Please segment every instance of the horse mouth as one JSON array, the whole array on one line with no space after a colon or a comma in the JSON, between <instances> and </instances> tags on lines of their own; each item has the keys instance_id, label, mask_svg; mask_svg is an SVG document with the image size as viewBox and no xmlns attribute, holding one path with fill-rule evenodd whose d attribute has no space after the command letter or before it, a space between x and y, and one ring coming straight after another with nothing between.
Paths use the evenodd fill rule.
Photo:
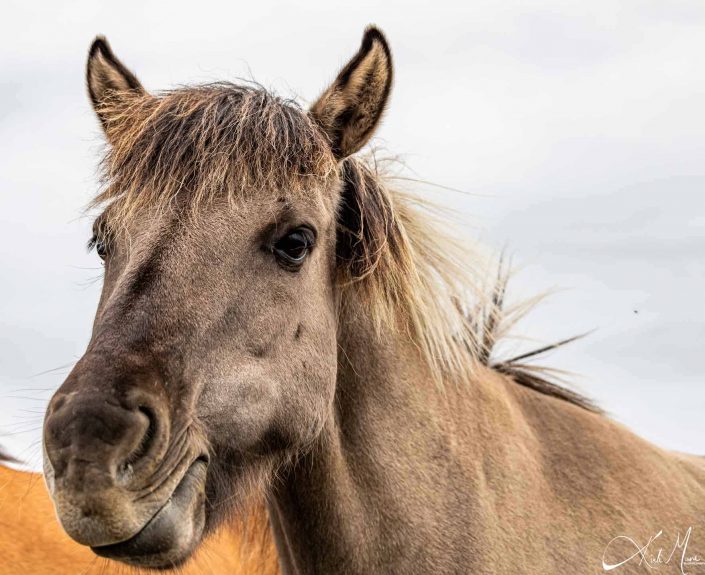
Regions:
<instances>
[{"instance_id":1,"label":"horse mouth","mask_svg":"<svg viewBox=\"0 0 705 575\"><path fill-rule=\"evenodd\" d=\"M125 541L108 545L91 547L94 553L102 557L120 561L136 566L156 569L163 568L172 568L181 564L187 560L198 545L202 537L205 523L205 487L208 463L207 457L203 456L195 460L188 469L168 500L140 531Z\"/></svg>"}]
</instances>

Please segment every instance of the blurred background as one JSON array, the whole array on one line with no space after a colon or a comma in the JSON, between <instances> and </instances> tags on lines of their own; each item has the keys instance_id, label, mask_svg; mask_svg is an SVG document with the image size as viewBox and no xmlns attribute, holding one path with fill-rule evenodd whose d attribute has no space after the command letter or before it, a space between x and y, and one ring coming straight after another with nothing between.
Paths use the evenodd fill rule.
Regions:
<instances>
[{"instance_id":1,"label":"blurred background","mask_svg":"<svg viewBox=\"0 0 705 575\"><path fill-rule=\"evenodd\" d=\"M518 270L509 289L516 299L557 287L557 292L523 320L516 331L531 338L506 343L506 354L594 329L590 336L542 359L544 364L572 371L575 387L598 401L611 415L662 446L705 454L705 4L700 0L576 1L438 0L432 3L308 0L304 2L94 2L5 2L0 30L0 443L33 468L39 468L41 425L45 403L86 347L103 273L96 255L85 250L92 222L82 210L97 188L96 167L103 142L84 89L84 62L90 42L97 33L106 34L117 54L150 90L221 79L252 78L283 95L311 102L358 47L364 26L373 21L386 32L395 56L396 82L389 110L376 143L403 158L416 177L454 189L427 188L428 196L459 214L472 234L493 249L506 248Z\"/></svg>"}]
</instances>

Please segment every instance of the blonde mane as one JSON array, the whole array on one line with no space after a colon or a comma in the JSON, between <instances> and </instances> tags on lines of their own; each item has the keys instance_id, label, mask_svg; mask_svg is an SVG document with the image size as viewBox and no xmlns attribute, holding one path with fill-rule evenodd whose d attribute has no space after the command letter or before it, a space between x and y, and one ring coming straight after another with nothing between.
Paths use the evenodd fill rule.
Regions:
<instances>
[{"instance_id":1,"label":"blonde mane","mask_svg":"<svg viewBox=\"0 0 705 575\"><path fill-rule=\"evenodd\" d=\"M547 372L517 361L491 362L494 345L517 314L503 308L507 271L444 230L448 227L434 213L433 207L399 186L393 178L384 174L374 156L347 158L339 167L324 133L297 103L280 98L259 87L220 83L168 91L158 97L140 93L107 100L102 109L109 146L103 162L104 188L91 205L105 207L112 229L124 229L143 208L166 210L177 202L185 202L193 212L226 190L230 198L256 189L298 195L340 179L342 186L338 240L338 277L343 293L361 298L380 332L386 327L406 330L421 351L436 381L462 381L475 375L477 365L489 366L525 386L594 410L590 401L550 380Z\"/></svg>"},{"instance_id":2,"label":"blonde mane","mask_svg":"<svg viewBox=\"0 0 705 575\"><path fill-rule=\"evenodd\" d=\"M104 125L109 145L102 163L104 190L92 201L92 206L110 205L110 221L114 228L121 229L144 207L164 211L183 198L196 210L226 190L234 197L251 190L270 190L285 195L303 194L335 176L336 163L325 136L295 102L282 99L259 87L217 83L162 92L158 97L144 93L117 93L100 105L99 112L106 120Z\"/></svg>"}]
</instances>

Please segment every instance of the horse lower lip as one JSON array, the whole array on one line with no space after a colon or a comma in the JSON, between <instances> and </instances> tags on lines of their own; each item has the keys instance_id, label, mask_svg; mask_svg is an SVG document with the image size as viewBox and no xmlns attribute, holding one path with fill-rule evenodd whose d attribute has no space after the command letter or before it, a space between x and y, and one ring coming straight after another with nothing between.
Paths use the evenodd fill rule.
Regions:
<instances>
[{"instance_id":1,"label":"horse lower lip","mask_svg":"<svg viewBox=\"0 0 705 575\"><path fill-rule=\"evenodd\" d=\"M154 567L177 564L187 558L200 540L205 520L205 498L204 489L207 463L199 457L190 467L168 501L141 530L128 540L113 544L91 548L97 555L141 566Z\"/></svg>"}]
</instances>

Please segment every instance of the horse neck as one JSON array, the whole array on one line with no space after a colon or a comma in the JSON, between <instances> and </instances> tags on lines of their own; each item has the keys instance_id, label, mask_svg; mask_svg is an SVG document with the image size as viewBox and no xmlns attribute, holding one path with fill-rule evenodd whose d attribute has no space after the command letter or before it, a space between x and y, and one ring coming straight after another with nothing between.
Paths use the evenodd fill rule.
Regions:
<instances>
[{"instance_id":1,"label":"horse neck","mask_svg":"<svg viewBox=\"0 0 705 575\"><path fill-rule=\"evenodd\" d=\"M585 572L588 558L599 559L615 533L633 533L643 538L652 535L651 525L676 531L702 522L705 468L693 458L678 457L678 466L688 466L687 473L674 471L674 456L642 440L609 419L519 385L491 369L479 367L471 380L438 386L415 345L393 329L377 338L361 306L358 313L344 313L339 336L339 369L335 401L318 443L280 476L270 500L270 517L284 573L439 573L516 574L518 561L530 560L531 572ZM644 506L644 501L666 501L668 509ZM583 530L591 525L589 538Z\"/></svg>"},{"instance_id":2,"label":"horse neck","mask_svg":"<svg viewBox=\"0 0 705 575\"><path fill-rule=\"evenodd\" d=\"M387 331L378 337L365 314L348 310L341 319L336 397L326 425L316 446L285 473L272 499L271 517L285 572L298 573L325 572L370 573L385 571L392 565L395 572L425 572L435 572L453 546L447 529L462 533L462 554L468 552L467 535L469 523L480 520L481 472L466 462L483 460L482 444L469 438L488 436L491 424L481 411L494 392L479 381L441 387L433 378L416 345L403 332ZM465 565L471 565L471 558L464 557ZM478 499L466 496L477 492ZM411 560L406 571L402 565Z\"/></svg>"}]
</instances>

